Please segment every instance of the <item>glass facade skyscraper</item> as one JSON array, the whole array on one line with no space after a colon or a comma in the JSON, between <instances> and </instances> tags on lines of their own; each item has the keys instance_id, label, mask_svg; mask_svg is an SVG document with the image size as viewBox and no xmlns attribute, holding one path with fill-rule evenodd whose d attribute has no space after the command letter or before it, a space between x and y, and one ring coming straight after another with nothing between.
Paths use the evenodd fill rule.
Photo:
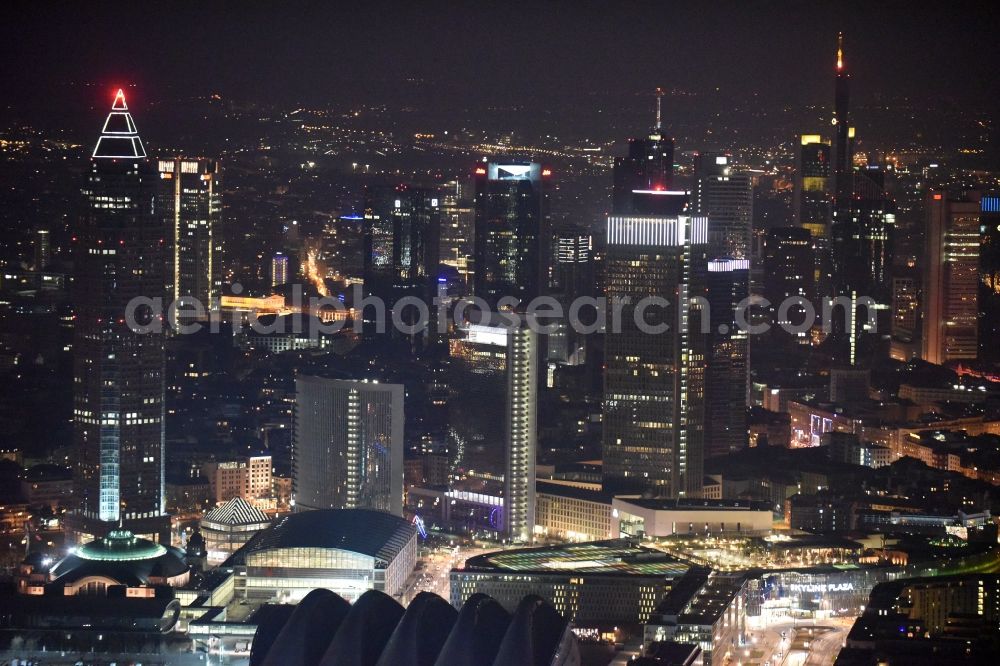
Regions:
<instances>
[{"instance_id":1,"label":"glass facade skyscraper","mask_svg":"<svg viewBox=\"0 0 1000 666\"><path fill-rule=\"evenodd\" d=\"M137 308L134 321L126 321L132 299L162 297L164 289L164 219L158 206L159 176L149 161L125 101L123 92L119 90L92 156L85 194L88 209L76 234L74 252L75 275L74 406L76 509L65 518L70 537L80 542L103 536L120 525L137 534L168 542L170 523L164 509L164 340L162 332L141 330L131 325L150 325L153 315L148 306Z\"/></svg>"},{"instance_id":2,"label":"glass facade skyscraper","mask_svg":"<svg viewBox=\"0 0 1000 666\"><path fill-rule=\"evenodd\" d=\"M451 392L448 402L455 477L463 478L461 487L487 496L500 497L500 515L492 517L490 526L514 540L530 541L534 526L535 492L534 483L537 448L537 415L539 368L538 334L524 326L509 327L473 324L459 329L450 342Z\"/></svg>"},{"instance_id":3,"label":"glass facade skyscraper","mask_svg":"<svg viewBox=\"0 0 1000 666\"><path fill-rule=\"evenodd\" d=\"M707 274L707 300L710 308L709 341L705 373L705 456L721 455L740 450L747 445L746 407L748 392L748 332L736 323L735 313L743 300L749 298L749 259L724 258L709 260Z\"/></svg>"},{"instance_id":4,"label":"glass facade skyscraper","mask_svg":"<svg viewBox=\"0 0 1000 666\"><path fill-rule=\"evenodd\" d=\"M494 308L503 296L515 297L525 304L542 293L547 283L551 249L549 205L549 189L550 169L533 162L510 161L506 162L484 162L475 169L475 260L474 293Z\"/></svg>"},{"instance_id":5,"label":"glass facade skyscraper","mask_svg":"<svg viewBox=\"0 0 1000 666\"><path fill-rule=\"evenodd\" d=\"M927 195L926 203L925 252L923 268L922 312L923 316L922 358L930 363L943 364L953 361L977 359L979 312L977 301L980 278L980 202L976 194L960 199L950 199L944 191L930 190Z\"/></svg>"},{"instance_id":6,"label":"glass facade skyscraper","mask_svg":"<svg viewBox=\"0 0 1000 666\"><path fill-rule=\"evenodd\" d=\"M659 212L640 216L612 215L607 220L606 282L610 316L616 311L615 299L630 299L621 305L619 321L608 320L605 338L605 385L604 398L603 485L608 492L651 491L667 497L699 497L703 487L704 408L705 372L707 336L701 326L702 309L692 299L705 296L708 219L689 216L686 194L669 192L640 193L642 209ZM668 305L652 305L643 312L640 303L647 298L666 298Z\"/></svg>"},{"instance_id":7,"label":"glass facade skyscraper","mask_svg":"<svg viewBox=\"0 0 1000 666\"><path fill-rule=\"evenodd\" d=\"M404 387L399 384L308 376L299 376L296 380L296 392L293 427L293 495L296 510L369 508L402 516L404 423Z\"/></svg>"},{"instance_id":8,"label":"glass facade skyscraper","mask_svg":"<svg viewBox=\"0 0 1000 666\"><path fill-rule=\"evenodd\" d=\"M695 167L695 187L692 200L694 213L708 218L709 257L713 258L728 257L743 259L750 257L753 209L753 192L750 174L735 169L730 154L707 152L697 156Z\"/></svg>"},{"instance_id":9,"label":"glass facade skyscraper","mask_svg":"<svg viewBox=\"0 0 1000 666\"><path fill-rule=\"evenodd\" d=\"M207 310L216 308L222 285L222 255L223 251L221 189L221 168L216 160L188 158L158 159L158 170L161 181L161 209L166 219L168 244L167 253L166 286L168 303L187 295L197 298Z\"/></svg>"},{"instance_id":10,"label":"glass facade skyscraper","mask_svg":"<svg viewBox=\"0 0 1000 666\"><path fill-rule=\"evenodd\" d=\"M633 192L647 190L665 191L673 188L674 139L666 135L662 120L661 106L662 92L657 89L657 102L656 121L645 138L634 138L629 140L627 155L615 158L613 172L612 210L617 214L626 214L634 212L633 201Z\"/></svg>"}]
</instances>

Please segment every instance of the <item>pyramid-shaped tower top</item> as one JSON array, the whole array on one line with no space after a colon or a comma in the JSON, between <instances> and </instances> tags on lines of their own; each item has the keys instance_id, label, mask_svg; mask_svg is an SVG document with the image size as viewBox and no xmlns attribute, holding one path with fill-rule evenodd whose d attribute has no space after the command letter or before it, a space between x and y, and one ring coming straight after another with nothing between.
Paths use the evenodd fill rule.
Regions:
<instances>
[{"instance_id":1,"label":"pyramid-shaped tower top","mask_svg":"<svg viewBox=\"0 0 1000 666\"><path fill-rule=\"evenodd\" d=\"M112 110L117 111L126 111L128 110L123 89L119 88L117 92L112 106Z\"/></svg>"},{"instance_id":2,"label":"pyramid-shaped tower top","mask_svg":"<svg viewBox=\"0 0 1000 666\"><path fill-rule=\"evenodd\" d=\"M96 159L143 159L147 156L144 147L127 106L123 89L118 89L113 102L111 110L104 124L101 135L93 152L92 157Z\"/></svg>"}]
</instances>

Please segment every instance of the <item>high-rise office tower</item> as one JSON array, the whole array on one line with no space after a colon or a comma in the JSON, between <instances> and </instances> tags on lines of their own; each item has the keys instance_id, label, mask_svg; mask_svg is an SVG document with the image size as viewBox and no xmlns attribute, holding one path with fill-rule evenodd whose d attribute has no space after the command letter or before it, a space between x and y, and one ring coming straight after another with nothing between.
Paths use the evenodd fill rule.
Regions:
<instances>
[{"instance_id":1,"label":"high-rise office tower","mask_svg":"<svg viewBox=\"0 0 1000 666\"><path fill-rule=\"evenodd\" d=\"M459 329L450 343L451 383L452 391L448 401L454 468L476 492L486 496L499 496L500 515L489 522L492 528L516 541L530 541L534 525L535 495L534 483L537 448L537 394L540 362L538 335L527 326L509 327L479 324L472 324Z\"/></svg>"},{"instance_id":2,"label":"high-rise office tower","mask_svg":"<svg viewBox=\"0 0 1000 666\"><path fill-rule=\"evenodd\" d=\"M834 223L846 224L849 222L851 201L853 194L853 154L854 130L850 125L850 75L844 62L843 34L839 33L838 39L835 86L835 98L833 122L834 139L832 148L834 189L834 204L833 209Z\"/></svg>"},{"instance_id":3,"label":"high-rise office tower","mask_svg":"<svg viewBox=\"0 0 1000 666\"><path fill-rule=\"evenodd\" d=\"M705 421L704 436L706 456L721 455L746 448L747 440L746 404L748 393L748 333L736 320L735 313L743 301L749 297L749 259L723 258L708 261L707 275L707 299L709 306L709 340L705 371Z\"/></svg>"},{"instance_id":4,"label":"high-rise office tower","mask_svg":"<svg viewBox=\"0 0 1000 666\"><path fill-rule=\"evenodd\" d=\"M455 267L467 282L473 256L474 224L474 214L470 186L468 182L456 179L445 183L441 189L440 212L441 218L439 259L442 264Z\"/></svg>"},{"instance_id":5,"label":"high-rise office tower","mask_svg":"<svg viewBox=\"0 0 1000 666\"><path fill-rule=\"evenodd\" d=\"M436 283L439 262L440 194L436 189L400 187L394 200L391 216L393 227L393 265L397 283L407 289L425 289L432 283Z\"/></svg>"},{"instance_id":6,"label":"high-rise office tower","mask_svg":"<svg viewBox=\"0 0 1000 666\"><path fill-rule=\"evenodd\" d=\"M796 225L809 229L814 238L819 237L826 238L829 234L829 227L832 215L831 168L831 147L829 141L824 140L820 135L801 135L801 144L797 158L795 185L793 192L793 212Z\"/></svg>"},{"instance_id":7,"label":"high-rise office tower","mask_svg":"<svg viewBox=\"0 0 1000 666\"><path fill-rule=\"evenodd\" d=\"M569 301L577 297L594 295L596 290L594 264L594 246L592 234L586 229L577 225L567 225L554 234L554 265L552 286L555 291L565 295Z\"/></svg>"},{"instance_id":8,"label":"high-rise office tower","mask_svg":"<svg viewBox=\"0 0 1000 666\"><path fill-rule=\"evenodd\" d=\"M538 163L511 161L507 162L485 162L475 168L475 274L474 279L475 295L482 298L493 308L503 296L514 296L523 304L542 294L547 283L550 247L549 182L552 171Z\"/></svg>"},{"instance_id":9,"label":"high-rise office tower","mask_svg":"<svg viewBox=\"0 0 1000 666\"><path fill-rule=\"evenodd\" d=\"M817 302L832 293L830 245L830 227L832 220L833 182L831 164L831 144L819 135L802 135L797 160L795 182L793 192L793 212L796 225L809 230L812 237L815 265L814 276L815 294L810 296Z\"/></svg>"},{"instance_id":10,"label":"high-rise office tower","mask_svg":"<svg viewBox=\"0 0 1000 666\"><path fill-rule=\"evenodd\" d=\"M707 218L689 216L686 194L666 191L635 193L637 207L648 212L641 215L611 215L607 222L606 291L612 316L617 307L613 299L631 299L621 305L618 321L609 318L605 339L605 385L604 400L603 483L608 492L648 490L667 497L699 497L703 486L704 394L707 335L702 332L701 319L704 314L691 300L704 297L707 263ZM670 305L657 304L637 313L641 301L650 297L666 299Z\"/></svg>"},{"instance_id":11,"label":"high-rise office tower","mask_svg":"<svg viewBox=\"0 0 1000 666\"><path fill-rule=\"evenodd\" d=\"M404 387L399 384L300 375L296 380L292 453L293 495L296 511L319 509L366 508L402 515L403 486Z\"/></svg>"},{"instance_id":12,"label":"high-rise office tower","mask_svg":"<svg viewBox=\"0 0 1000 666\"><path fill-rule=\"evenodd\" d=\"M51 237L49 229L39 229L35 230L34 243L34 270L39 271L47 267L51 261Z\"/></svg>"},{"instance_id":13,"label":"high-rise office tower","mask_svg":"<svg viewBox=\"0 0 1000 666\"><path fill-rule=\"evenodd\" d=\"M951 361L976 359L978 351L978 307L980 228L980 200L975 192L962 199L951 199L943 191L929 190L926 200L925 252L923 266L922 315L923 324L922 347L922 358L930 363L945 364Z\"/></svg>"},{"instance_id":14,"label":"high-rise office tower","mask_svg":"<svg viewBox=\"0 0 1000 666\"><path fill-rule=\"evenodd\" d=\"M994 365L1000 364L1000 347L996 343L1000 338L1000 196L984 196L981 200L981 206L979 264L979 285L978 304L980 313L979 322L979 362Z\"/></svg>"},{"instance_id":15,"label":"high-rise office tower","mask_svg":"<svg viewBox=\"0 0 1000 666\"><path fill-rule=\"evenodd\" d=\"M694 214L709 217L709 256L713 258L728 257L742 259L750 257L753 193L750 174L734 169L731 155L720 153L705 152L699 155L695 163L695 183L692 202Z\"/></svg>"},{"instance_id":16,"label":"high-rise office tower","mask_svg":"<svg viewBox=\"0 0 1000 666\"><path fill-rule=\"evenodd\" d=\"M167 257L166 282L168 303L184 296L196 297L204 306L206 311L217 308L217 300L221 292L223 243L221 217L221 169L217 160L176 158L158 160L158 169L162 183L161 190L161 207L167 224Z\"/></svg>"},{"instance_id":17,"label":"high-rise office tower","mask_svg":"<svg viewBox=\"0 0 1000 666\"><path fill-rule=\"evenodd\" d=\"M436 189L418 188L401 185L374 198L363 221L364 235L364 281L366 293L381 298L390 311L402 297L418 297L430 306L436 290L439 261L440 195ZM409 324L415 323L416 311L411 308L401 312L400 316Z\"/></svg>"},{"instance_id":18,"label":"high-rise office tower","mask_svg":"<svg viewBox=\"0 0 1000 666\"><path fill-rule=\"evenodd\" d=\"M905 342L912 342L919 337L919 302L920 280L913 269L909 269L894 276L892 280L892 315L891 334L893 339Z\"/></svg>"},{"instance_id":19,"label":"high-rise office tower","mask_svg":"<svg viewBox=\"0 0 1000 666\"><path fill-rule=\"evenodd\" d=\"M870 165L855 172L853 191L854 196L851 214L855 237L856 248L852 253L852 257L844 268L845 275L843 283L860 296L868 296L885 305L890 298L891 272L893 256L893 239L895 227L895 203L886 190L886 170L880 166Z\"/></svg>"},{"instance_id":20,"label":"high-rise office tower","mask_svg":"<svg viewBox=\"0 0 1000 666\"><path fill-rule=\"evenodd\" d=\"M272 256L271 263L271 286L274 287L289 283L290 278L289 257L282 252L277 252Z\"/></svg>"},{"instance_id":21,"label":"high-rise office tower","mask_svg":"<svg viewBox=\"0 0 1000 666\"><path fill-rule=\"evenodd\" d=\"M633 212L633 192L645 190L671 190L673 182L674 139L666 135L662 119L662 91L657 88L656 115L655 123L645 139L629 139L628 152L625 157L616 157L614 161L613 176L612 209L615 214L629 214Z\"/></svg>"},{"instance_id":22,"label":"high-rise office tower","mask_svg":"<svg viewBox=\"0 0 1000 666\"><path fill-rule=\"evenodd\" d=\"M88 182L84 190L88 209L76 234L74 296L75 313L74 370L75 473L77 509L65 518L70 538L83 542L119 527L169 542L170 521L164 510L164 343L162 332L138 332L131 324L148 325L153 314L146 308L138 309L134 322L127 321L129 304L134 298L161 298L164 290L164 227L157 200L159 177L151 165L126 104L124 93L119 89L91 159Z\"/></svg>"},{"instance_id":23,"label":"high-rise office tower","mask_svg":"<svg viewBox=\"0 0 1000 666\"><path fill-rule=\"evenodd\" d=\"M814 252L811 234L808 229L797 227L777 227L769 230L765 236L764 247L764 296L775 310L783 300L793 296L809 298L813 292L814 264Z\"/></svg>"}]
</instances>

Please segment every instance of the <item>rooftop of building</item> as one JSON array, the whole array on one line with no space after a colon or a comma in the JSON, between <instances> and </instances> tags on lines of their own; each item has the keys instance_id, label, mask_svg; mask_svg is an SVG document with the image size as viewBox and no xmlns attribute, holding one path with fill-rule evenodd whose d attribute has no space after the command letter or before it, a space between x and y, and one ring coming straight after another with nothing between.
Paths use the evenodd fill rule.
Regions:
<instances>
[{"instance_id":1,"label":"rooftop of building","mask_svg":"<svg viewBox=\"0 0 1000 666\"><path fill-rule=\"evenodd\" d=\"M451 666L480 666L484 664L538 664L579 663L579 649L568 622L548 603L536 596L525 596L511 613L486 594L473 594L458 611L442 598L427 592L419 593L406 608L382 592L369 589L353 605L326 589L316 589L309 593L290 613L281 608L259 619L250 654L250 664L360 663L371 664L447 664Z\"/></svg>"},{"instance_id":2,"label":"rooftop of building","mask_svg":"<svg viewBox=\"0 0 1000 666\"><path fill-rule=\"evenodd\" d=\"M131 531L119 529L112 531L105 537L78 547L74 552L53 565L50 571L55 583L69 583L90 576L103 576L117 581L121 584L135 586L148 584L151 578L171 578L185 574L188 569L183 552L178 549L137 537Z\"/></svg>"},{"instance_id":3,"label":"rooftop of building","mask_svg":"<svg viewBox=\"0 0 1000 666\"><path fill-rule=\"evenodd\" d=\"M343 550L370 556L383 563L390 563L415 535L415 527L407 520L387 513L364 509L324 509L291 514L283 517L266 529L258 533L226 561L223 566L244 565L247 554L274 549L301 548L314 548Z\"/></svg>"},{"instance_id":4,"label":"rooftop of building","mask_svg":"<svg viewBox=\"0 0 1000 666\"><path fill-rule=\"evenodd\" d=\"M587 501L603 504L610 506L614 497L613 494L598 490L569 485L565 482L560 483L559 480L554 480L536 479L536 492L572 499Z\"/></svg>"},{"instance_id":5,"label":"rooftop of building","mask_svg":"<svg viewBox=\"0 0 1000 666\"><path fill-rule=\"evenodd\" d=\"M241 497L236 497L210 511L201 519L200 524L204 527L226 527L256 525L266 525L270 523L270 518L262 511L252 505L245 499Z\"/></svg>"},{"instance_id":6,"label":"rooftop of building","mask_svg":"<svg viewBox=\"0 0 1000 666\"><path fill-rule=\"evenodd\" d=\"M665 616L677 616L677 623L690 624L712 624L718 619L741 589L746 579L746 575L722 575L716 574L706 567L692 567L671 589L654 611L654 615Z\"/></svg>"},{"instance_id":7,"label":"rooftop of building","mask_svg":"<svg viewBox=\"0 0 1000 666\"><path fill-rule=\"evenodd\" d=\"M648 548L628 539L616 539L557 546L513 549L485 554L468 559L462 571L479 572L526 572L556 574L596 574L638 576L676 576L684 573L688 567L686 563L660 551Z\"/></svg>"},{"instance_id":8,"label":"rooftop of building","mask_svg":"<svg viewBox=\"0 0 1000 666\"><path fill-rule=\"evenodd\" d=\"M661 511L771 511L771 506L769 502L739 499L719 499L683 498L675 499L620 496L615 498L618 502L626 503L646 509Z\"/></svg>"}]
</instances>

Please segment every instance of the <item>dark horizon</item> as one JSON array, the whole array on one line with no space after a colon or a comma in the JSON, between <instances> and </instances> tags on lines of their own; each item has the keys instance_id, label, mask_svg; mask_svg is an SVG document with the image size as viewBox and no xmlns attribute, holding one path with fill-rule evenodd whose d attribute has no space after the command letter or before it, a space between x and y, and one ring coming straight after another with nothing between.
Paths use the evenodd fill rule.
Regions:
<instances>
[{"instance_id":1,"label":"dark horizon","mask_svg":"<svg viewBox=\"0 0 1000 666\"><path fill-rule=\"evenodd\" d=\"M140 7L111 2L85 6L21 4L10 11L13 36L4 44L4 86L13 93L6 105L8 112L23 109L58 115L66 86L95 85L99 91L89 102L100 107L106 89L119 85L132 87L135 102L174 95L221 95L258 102L305 103L407 103L445 114L454 107L512 105L529 114L550 108L559 112L584 103L590 95L642 95L658 86L682 95L753 100L766 110L830 104L837 31L846 34L846 59L858 107L898 98L984 110L996 104L995 49L988 48L1000 25L996 15L979 15L971 4L950 7L947 16L895 1L874 7L851 2L808 7L799 3L721 3L706 10L689 3L664 7L643 3L611 8L595 4L510 4L471 8L455 2L413 6L378 1L348 12L335 7L285 8L276 16L267 7L208 6L186 3Z\"/></svg>"}]
</instances>

